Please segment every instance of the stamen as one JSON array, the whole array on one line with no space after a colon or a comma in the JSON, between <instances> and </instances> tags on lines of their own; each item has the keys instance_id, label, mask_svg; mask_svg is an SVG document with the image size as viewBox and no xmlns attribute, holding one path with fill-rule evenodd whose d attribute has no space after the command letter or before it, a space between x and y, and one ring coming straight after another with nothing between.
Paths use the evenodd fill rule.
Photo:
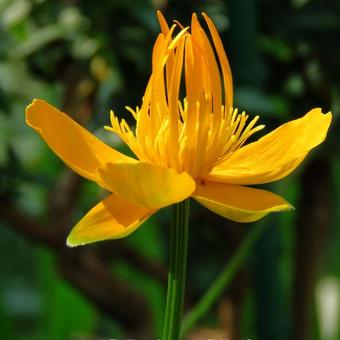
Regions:
<instances>
[{"instance_id":1,"label":"stamen","mask_svg":"<svg viewBox=\"0 0 340 340\"><path fill-rule=\"evenodd\" d=\"M264 125L256 126L259 116L254 117L248 124L248 116L245 112L239 113L237 108L233 109L230 104L232 91L227 87L231 85L231 79L229 75L229 66L218 36L208 19L206 18L214 43L215 51L211 46L209 40L194 15L192 23L192 34L188 33L188 28L184 28L179 25L182 29L173 39L172 36L175 25L169 29L163 17L159 16L163 32L159 36L154 47L153 56L152 74L148 83L141 107L134 110L127 105L126 110L133 116L136 122L136 127L133 132L124 119L119 120L111 110L110 115L111 127L106 126L105 129L115 133L126 143L139 159L166 167L174 168L180 172L186 171L194 178L201 178L208 174L214 167L222 162L238 149L242 147L250 136L263 129ZM186 98L180 100L179 95L183 72L185 77ZM220 73L221 66L224 80L225 103L222 103L222 85ZM215 56L217 52L218 62Z\"/></svg>"}]
</instances>

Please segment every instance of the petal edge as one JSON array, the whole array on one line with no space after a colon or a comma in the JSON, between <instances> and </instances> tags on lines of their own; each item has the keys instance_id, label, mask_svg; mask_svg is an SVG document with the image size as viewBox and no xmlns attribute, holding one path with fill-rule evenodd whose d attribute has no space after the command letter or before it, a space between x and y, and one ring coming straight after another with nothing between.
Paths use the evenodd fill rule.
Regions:
<instances>
[{"instance_id":1,"label":"petal edge","mask_svg":"<svg viewBox=\"0 0 340 340\"><path fill-rule=\"evenodd\" d=\"M272 212L276 212L292 210L293 206L279 196L275 194L265 190L236 185L215 182L204 180L204 185L198 184L195 192L193 195L194 199L210 210L221 216L237 222L253 222Z\"/></svg>"},{"instance_id":2,"label":"petal edge","mask_svg":"<svg viewBox=\"0 0 340 340\"><path fill-rule=\"evenodd\" d=\"M73 247L86 244L109 239L119 239L127 236L137 229L143 222L156 211L142 207L137 206L129 202L124 199L112 194L92 208L75 226L70 233L67 239L67 245Z\"/></svg>"}]
</instances>

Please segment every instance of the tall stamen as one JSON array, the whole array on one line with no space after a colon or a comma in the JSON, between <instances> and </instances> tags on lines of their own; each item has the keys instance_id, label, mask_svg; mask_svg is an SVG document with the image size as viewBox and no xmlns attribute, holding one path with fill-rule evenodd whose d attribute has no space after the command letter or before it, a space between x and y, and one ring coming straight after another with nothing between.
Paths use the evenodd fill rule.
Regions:
<instances>
[{"instance_id":1,"label":"tall stamen","mask_svg":"<svg viewBox=\"0 0 340 340\"><path fill-rule=\"evenodd\" d=\"M265 126L256 126L258 116L247 124L248 116L245 112L239 113L237 109L232 109L232 86L229 65L216 30L209 19L205 16L214 44L215 52L197 19L193 14L191 34L186 27L173 37L175 24L170 29L161 15L159 19L162 31L158 37L153 50L152 74L148 83L141 107L135 110L127 108L136 120L136 128L134 133L124 119L120 121L111 111L111 127L105 127L120 136L129 146L139 159L164 166L174 168L181 172L185 171L189 173L195 178L206 175L217 165L242 146L250 136ZM183 72L186 95L181 101L179 97ZM224 95L225 104L222 104L222 84L220 72L221 67L223 77Z\"/></svg>"}]
</instances>

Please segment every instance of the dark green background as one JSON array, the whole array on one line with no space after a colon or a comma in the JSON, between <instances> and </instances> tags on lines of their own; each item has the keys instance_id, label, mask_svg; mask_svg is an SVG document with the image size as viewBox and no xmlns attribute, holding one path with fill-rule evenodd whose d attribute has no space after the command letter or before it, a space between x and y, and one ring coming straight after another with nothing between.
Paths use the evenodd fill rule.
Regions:
<instances>
[{"instance_id":1,"label":"dark green background","mask_svg":"<svg viewBox=\"0 0 340 340\"><path fill-rule=\"evenodd\" d=\"M225 44L234 76L236 106L252 115L260 114L267 132L284 122L301 116L313 107L322 107L324 111L332 110L334 118L327 140L309 155L300 168L286 179L266 187L283 196L297 208L294 212L270 215L259 222L267 225L263 235L223 296L194 331L196 338L281 340L340 339L340 316L330 309L333 303L340 310L340 168L339 147L340 59L340 1L309 0L162 1L108 1L1 0L0 5L0 339L41 340L120 338L152 339L160 336L164 306L168 249L169 209L159 212L129 238L72 249L65 247L66 235L77 220L104 196L97 186L76 176L59 160L24 122L24 108L35 97L46 99L60 108L111 145L126 151L119 141L101 127L109 122L109 110L113 109L120 117L127 116L124 105L139 106L150 71L152 45L159 32L154 9L161 8L169 22L175 18L188 25L192 12L206 12L213 18ZM191 213L186 309L190 308L206 290L253 224L242 225L225 220L193 203Z\"/></svg>"}]
</instances>

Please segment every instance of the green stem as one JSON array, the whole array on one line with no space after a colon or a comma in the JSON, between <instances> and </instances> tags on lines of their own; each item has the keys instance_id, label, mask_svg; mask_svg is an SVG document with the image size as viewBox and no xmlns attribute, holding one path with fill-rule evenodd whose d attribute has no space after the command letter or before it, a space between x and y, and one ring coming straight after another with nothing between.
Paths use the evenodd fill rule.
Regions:
<instances>
[{"instance_id":1,"label":"green stem","mask_svg":"<svg viewBox=\"0 0 340 340\"><path fill-rule=\"evenodd\" d=\"M162 340L178 340L180 335L184 296L186 272L188 237L189 204L189 200L186 200L173 206L173 224L170 233L170 261L168 275L168 283L165 316Z\"/></svg>"},{"instance_id":2,"label":"green stem","mask_svg":"<svg viewBox=\"0 0 340 340\"><path fill-rule=\"evenodd\" d=\"M262 222L258 222L256 225L255 223L239 247L216 279L205 294L197 304L186 316L183 321L181 332L181 336L183 336L194 327L196 323L200 320L220 297L232 279L234 275L249 253L252 247L259 237L263 229L266 224Z\"/></svg>"}]
</instances>

